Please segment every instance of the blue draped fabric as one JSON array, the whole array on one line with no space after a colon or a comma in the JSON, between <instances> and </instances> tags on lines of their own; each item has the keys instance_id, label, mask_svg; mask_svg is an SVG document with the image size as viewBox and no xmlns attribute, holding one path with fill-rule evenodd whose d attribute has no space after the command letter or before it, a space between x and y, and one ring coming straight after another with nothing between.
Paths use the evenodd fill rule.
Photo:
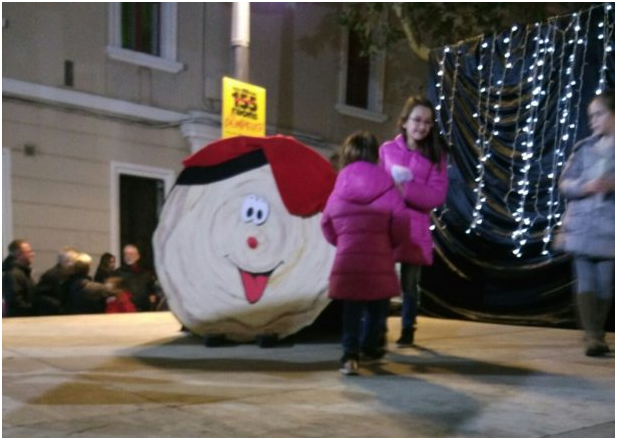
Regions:
<instances>
[{"instance_id":1,"label":"blue draped fabric","mask_svg":"<svg viewBox=\"0 0 617 438\"><path fill-rule=\"evenodd\" d=\"M501 34L477 38L432 51L430 60L429 97L436 106L440 131L451 147L448 198L444 207L433 213L436 259L434 265L423 269L421 310L426 314L483 321L569 327L574 325L571 288L573 280L569 256L558 251L553 244L565 205L557 190L558 177L575 142L589 135L586 113L587 105L599 89L614 89L614 7L608 3L571 15L552 19L545 23L514 27Z\"/></svg>"}]
</instances>

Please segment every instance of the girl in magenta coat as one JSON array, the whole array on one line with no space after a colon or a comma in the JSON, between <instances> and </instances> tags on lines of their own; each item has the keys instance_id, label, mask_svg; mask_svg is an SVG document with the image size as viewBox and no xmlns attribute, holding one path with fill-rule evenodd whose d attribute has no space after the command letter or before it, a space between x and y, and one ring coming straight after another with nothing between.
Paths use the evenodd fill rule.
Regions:
<instances>
[{"instance_id":1,"label":"girl in magenta coat","mask_svg":"<svg viewBox=\"0 0 617 438\"><path fill-rule=\"evenodd\" d=\"M403 109L399 122L400 134L390 141L384 143L379 149L380 163L392 176L394 180L401 184L410 219L410 238L405 245L400 247L395 255L396 261L401 262L401 282L403 293L403 303L401 324L402 328L400 338L396 341L400 345L413 345L416 317L419 299L418 285L420 277L420 266L433 264L433 241L430 228L430 212L445 202L448 186L446 155L446 149L434 128L435 113L431 102L425 98L413 96L408 99Z\"/></svg>"},{"instance_id":2,"label":"girl in magenta coat","mask_svg":"<svg viewBox=\"0 0 617 438\"><path fill-rule=\"evenodd\" d=\"M382 343L389 298L400 294L400 288L395 269L394 250L397 245L407 239L408 227L403 199L390 176L378 164L378 143L373 135L365 131L353 133L346 139L342 147L341 158L342 169L338 175L334 189L324 209L321 223L324 236L337 250L330 278L329 296L333 299L343 300L343 366L340 371L345 374L356 374L360 353L372 359L381 358L385 353ZM363 314L366 318L363 333L362 326Z\"/></svg>"}]
</instances>

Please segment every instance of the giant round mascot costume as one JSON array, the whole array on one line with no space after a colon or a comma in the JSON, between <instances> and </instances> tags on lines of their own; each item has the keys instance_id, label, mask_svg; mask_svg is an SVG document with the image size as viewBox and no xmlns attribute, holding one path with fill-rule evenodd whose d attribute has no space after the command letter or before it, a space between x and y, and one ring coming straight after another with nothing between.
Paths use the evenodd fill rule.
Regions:
<instances>
[{"instance_id":1,"label":"giant round mascot costume","mask_svg":"<svg viewBox=\"0 0 617 438\"><path fill-rule=\"evenodd\" d=\"M211 143L183 161L185 167L165 202L153 240L157 273L172 312L187 329L201 336L223 336L227 339L241 342L254 340L263 335L274 335L279 339L292 334L313 322L329 302L326 291L328 278L335 251L323 238L320 226L321 212L333 187L336 176L329 162L311 149L290 137L274 136L270 137L234 137Z\"/></svg>"}]
</instances>

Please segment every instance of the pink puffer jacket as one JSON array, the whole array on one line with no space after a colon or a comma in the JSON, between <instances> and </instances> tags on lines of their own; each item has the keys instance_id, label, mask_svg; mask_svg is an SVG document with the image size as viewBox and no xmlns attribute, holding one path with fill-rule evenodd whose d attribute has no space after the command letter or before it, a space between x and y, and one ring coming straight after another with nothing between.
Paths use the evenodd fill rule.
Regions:
<instances>
[{"instance_id":1,"label":"pink puffer jacket","mask_svg":"<svg viewBox=\"0 0 617 438\"><path fill-rule=\"evenodd\" d=\"M395 139L382 144L379 150L380 163L389 174L393 165L399 165L405 167L411 171L413 179L403 184L405 190L404 196L406 205L412 209L409 213L410 221L410 232L414 234L413 241L418 243L425 257L419 257L418 249L409 245L404 245L398 248L395 257L397 261L420 265L430 265L433 261L433 241L430 229L431 222L430 217L431 210L443 204L446 198L448 187L447 167L445 157L439 165L432 162L418 151L407 149L403 135L397 135Z\"/></svg>"},{"instance_id":2,"label":"pink puffer jacket","mask_svg":"<svg viewBox=\"0 0 617 438\"><path fill-rule=\"evenodd\" d=\"M394 186L392 178L378 165L366 162L355 162L342 169L337 178L334 189L328 200L323 213L321 224L324 235L329 242L337 247L335 259L330 278L329 298L360 301L383 299L398 295L401 289L396 275L393 251L396 246L406 240L408 231L408 221L402 196Z\"/></svg>"}]
</instances>

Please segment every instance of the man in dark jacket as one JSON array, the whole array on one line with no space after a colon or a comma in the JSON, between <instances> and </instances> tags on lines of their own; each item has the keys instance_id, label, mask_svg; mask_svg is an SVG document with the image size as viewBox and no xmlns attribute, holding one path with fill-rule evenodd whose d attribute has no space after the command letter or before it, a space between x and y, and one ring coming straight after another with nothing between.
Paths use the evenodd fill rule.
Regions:
<instances>
[{"instance_id":1,"label":"man in dark jacket","mask_svg":"<svg viewBox=\"0 0 617 438\"><path fill-rule=\"evenodd\" d=\"M7 316L30 316L34 315L35 286L31 276L31 266L34 259L34 252L29 243L22 239L18 239L11 242L8 247L9 254L3 262L3 300L6 307L6 312Z\"/></svg>"},{"instance_id":2,"label":"man in dark jacket","mask_svg":"<svg viewBox=\"0 0 617 438\"><path fill-rule=\"evenodd\" d=\"M67 246L62 248L58 256L57 264L43 273L36 287L36 310L38 315L59 315L67 313L67 303L68 297L65 296L66 287L65 283L71 274L71 269L75 262L79 254L75 248Z\"/></svg>"},{"instance_id":3,"label":"man in dark jacket","mask_svg":"<svg viewBox=\"0 0 617 438\"><path fill-rule=\"evenodd\" d=\"M140 253L136 246L130 244L123 247L123 262L120 268L115 271L115 275L119 276L124 279L133 301L138 311L146 311L155 310L157 298L155 293L154 282L154 274L140 265Z\"/></svg>"}]
</instances>

